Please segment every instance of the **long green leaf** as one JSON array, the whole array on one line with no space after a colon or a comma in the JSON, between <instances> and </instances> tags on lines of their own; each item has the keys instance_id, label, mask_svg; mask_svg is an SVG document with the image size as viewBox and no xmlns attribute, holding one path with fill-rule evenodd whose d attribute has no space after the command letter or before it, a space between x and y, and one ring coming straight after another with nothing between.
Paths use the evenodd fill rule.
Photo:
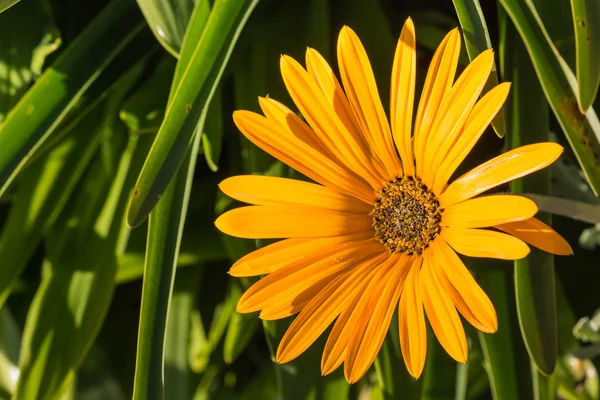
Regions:
<instances>
[{"instance_id":1,"label":"long green leaf","mask_svg":"<svg viewBox=\"0 0 600 400\"><path fill-rule=\"evenodd\" d=\"M0 12L2 12L6 10L21 0L0 0Z\"/></svg>"},{"instance_id":2,"label":"long green leaf","mask_svg":"<svg viewBox=\"0 0 600 400\"><path fill-rule=\"evenodd\" d=\"M549 38L532 3L519 0L500 0L500 2L515 25L526 47L545 95L554 113L573 149L592 189L597 196L600 194L600 123L594 110L590 108L585 114L580 114L576 93L572 86L567 71L568 67L562 65L556 50Z\"/></svg>"},{"instance_id":3,"label":"long green leaf","mask_svg":"<svg viewBox=\"0 0 600 400\"><path fill-rule=\"evenodd\" d=\"M580 109L584 113L590 108L596 96L600 82L600 4L595 0L571 0L571 4L576 43L576 73L579 90L578 97Z\"/></svg>"},{"instance_id":4,"label":"long green leaf","mask_svg":"<svg viewBox=\"0 0 600 400\"><path fill-rule=\"evenodd\" d=\"M215 3L204 32L196 42L185 41L182 52L186 52L186 46L194 49L186 67L177 69L184 72L175 86L176 89L167 110L166 115L144 167L141 172L130 202L128 214L128 222L130 226L137 226L145 220L181 165L189 147L199 122L204 119L211 99L239 35L258 0L222 0Z\"/></svg>"},{"instance_id":5,"label":"long green leaf","mask_svg":"<svg viewBox=\"0 0 600 400\"><path fill-rule=\"evenodd\" d=\"M139 137L133 136L118 163L115 176L107 172L101 157L97 157L76 200L60 222L53 227L54 231L47 239L48 255L45 266L46 272L28 314L24 332L20 363L21 373L14 399L56 398L66 391L72 380L76 369L81 363L102 325L111 300L115 281L117 255L123 252L127 243L128 229L124 223L124 217L129 191L148 150L149 141L143 146ZM108 196L98 196L108 189ZM66 225L67 220L77 221Z\"/></svg>"},{"instance_id":6,"label":"long green leaf","mask_svg":"<svg viewBox=\"0 0 600 400\"><path fill-rule=\"evenodd\" d=\"M487 264L482 266L482 271L477 273L476 277L478 282L494 304L498 319L498 330L495 334L478 333L486 362L486 370L488 374L493 398L497 400L521 398L518 381L519 372L516 368L515 351L516 347L513 343L511 328L513 323L511 313L509 273L499 268L494 270ZM507 268L503 265L499 267Z\"/></svg>"},{"instance_id":7,"label":"long green leaf","mask_svg":"<svg viewBox=\"0 0 600 400\"><path fill-rule=\"evenodd\" d=\"M155 36L161 45L170 53L177 58L179 54L188 22L192 13L194 6L194 0L136 0Z\"/></svg>"},{"instance_id":8,"label":"long green leaf","mask_svg":"<svg viewBox=\"0 0 600 400\"><path fill-rule=\"evenodd\" d=\"M99 76L115 57L126 48L129 43L141 35L145 35L144 24L140 14L132 0L123 1L117 0L106 7L97 17L41 76L27 93L8 115L0 127L0 192L1 196L28 158L53 131L82 94Z\"/></svg>"},{"instance_id":9,"label":"long green leaf","mask_svg":"<svg viewBox=\"0 0 600 400\"><path fill-rule=\"evenodd\" d=\"M177 259L179 252L188 205L196 159L201 136L197 135L193 138L192 149L184 148L187 153L182 167L175 173L175 179L170 182L149 220L147 245L142 292L142 300L140 316L133 395L133 399L164 399L164 355L167 321L175 277ZM208 21L209 2L205 0L199 2L194 9L183 43L182 52L175 71L168 104L168 110L175 97L175 88L179 86L191 60L197 44Z\"/></svg>"},{"instance_id":10,"label":"long green leaf","mask_svg":"<svg viewBox=\"0 0 600 400\"><path fill-rule=\"evenodd\" d=\"M556 302L554 278L554 260L551 254L533 248L528 257L515 261L515 289L519 319L524 341L531 357L543 374L552 374L557 358L557 341ZM535 72L525 48L512 23L508 22L505 31L505 45L502 50L503 62L503 76L508 81L512 81L512 94L506 105L508 143L511 148L542 141L548 141L549 123L549 109L543 92L537 81ZM511 182L511 190L515 193L531 192L545 194L550 192L550 170L546 169L526 178ZM549 222L549 215L539 217Z\"/></svg>"},{"instance_id":11,"label":"long green leaf","mask_svg":"<svg viewBox=\"0 0 600 400\"><path fill-rule=\"evenodd\" d=\"M450 400L455 398L457 369L457 364L446 352L441 346L432 330L428 328L427 353L427 357L423 375L422 400Z\"/></svg>"},{"instance_id":12,"label":"long green leaf","mask_svg":"<svg viewBox=\"0 0 600 400\"><path fill-rule=\"evenodd\" d=\"M0 309L0 399L10 399L15 390L19 371L18 366L20 343L20 329L7 306Z\"/></svg>"},{"instance_id":13,"label":"long green leaf","mask_svg":"<svg viewBox=\"0 0 600 400\"><path fill-rule=\"evenodd\" d=\"M486 49L492 48L492 46L488 31L486 22L480 6L479 0L452 0L457 13L462 30L468 56L471 61ZM502 138L505 133L505 127L504 114L501 109L493 120L492 125L498 137ZM491 73L486 83L482 93L485 93L498 84L498 75L495 62Z\"/></svg>"}]
</instances>

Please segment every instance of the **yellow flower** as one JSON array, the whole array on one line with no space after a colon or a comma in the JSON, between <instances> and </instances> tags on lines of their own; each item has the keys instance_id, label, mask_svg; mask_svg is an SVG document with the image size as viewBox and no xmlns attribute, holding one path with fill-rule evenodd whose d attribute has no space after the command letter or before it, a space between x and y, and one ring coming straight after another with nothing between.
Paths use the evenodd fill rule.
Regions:
<instances>
[{"instance_id":1,"label":"yellow flower","mask_svg":"<svg viewBox=\"0 0 600 400\"><path fill-rule=\"evenodd\" d=\"M530 252L526 242L554 254L572 254L569 244L548 226L533 217L539 209L526 197L503 194L475 197L489 189L546 167L559 157L563 147L549 142L520 147L490 160L448 184L449 179L477 141L507 98L510 83L501 83L478 100L493 64L493 51L482 52L454 82L461 39L456 28L446 36L433 56L412 127L416 64L414 25L407 19L396 49L391 81L390 124L381 103L367 55L356 34L346 26L340 31L337 53L343 89L329 65L315 49L307 49L305 69L289 56L281 56L281 70L285 85L307 124L284 105L268 97L258 99L265 116L247 111L234 112L234 122L252 143L318 183L266 176L238 176L226 179L219 185L224 194L253 205L234 209L217 218L216 226L226 234L244 238L286 238L241 258L229 271L232 276L267 275L247 290L236 308L243 313L261 311L260 318L271 321L299 313L280 342L276 359L280 364L298 357L334 322L322 356L321 372L328 375L344 362L344 375L350 384L359 380L371 366L382 344L397 305L401 351L409 373L417 379L423 370L426 354L426 314L438 340L451 357L462 363L467 359L467 341L457 310L477 329L489 333L497 331L497 319L493 305L456 254L511 260L523 258Z\"/></svg>"}]
</instances>

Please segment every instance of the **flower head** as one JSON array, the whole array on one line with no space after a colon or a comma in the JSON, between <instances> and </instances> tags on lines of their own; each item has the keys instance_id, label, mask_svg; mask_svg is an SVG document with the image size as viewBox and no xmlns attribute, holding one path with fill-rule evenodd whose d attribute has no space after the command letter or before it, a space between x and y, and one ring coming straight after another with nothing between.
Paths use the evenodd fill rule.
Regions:
<instances>
[{"instance_id":1,"label":"flower head","mask_svg":"<svg viewBox=\"0 0 600 400\"><path fill-rule=\"evenodd\" d=\"M526 197L503 194L476 197L489 189L546 167L559 157L563 147L549 142L520 147L490 160L448 184L449 180L508 97L510 84L502 83L480 96L493 64L493 52L485 50L455 79L461 38L456 28L446 36L433 56L412 125L416 66L414 25L409 18L403 29L396 50L392 74L389 120L382 106L367 55L356 34L348 26L341 30L337 50L341 84L324 58L313 48L306 51L306 69L287 55L281 57L281 71L286 87L306 122L282 104L268 97L259 99L264 116L247 111L234 112L234 121L243 134L259 147L317 183L268 176L237 176L224 180L219 187L230 197L254 205L234 209L220 216L215 223L221 231L237 237L284 239L247 255L234 264L230 271L233 276L267 275L245 292L238 304L238 312L258 312L266 321L298 314L280 342L276 361L283 363L298 357L333 323L322 357L321 372L326 375L344 363L345 378L352 384L361 378L372 364L382 344L397 307L401 350L409 373L417 379L423 370L426 354L426 315L438 340L451 357L460 362L467 360L467 343L459 313L477 329L490 333L497 331L497 319L493 305L456 254L512 260L525 257L530 249L525 242L555 254L571 254L570 245L549 227L533 217L539 209Z\"/></svg>"}]
</instances>

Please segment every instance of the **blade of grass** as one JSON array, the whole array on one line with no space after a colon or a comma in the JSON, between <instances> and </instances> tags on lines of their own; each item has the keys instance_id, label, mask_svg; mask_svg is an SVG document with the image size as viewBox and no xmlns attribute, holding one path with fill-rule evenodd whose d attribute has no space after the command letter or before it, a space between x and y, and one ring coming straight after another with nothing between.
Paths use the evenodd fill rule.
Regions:
<instances>
[{"instance_id":1,"label":"blade of grass","mask_svg":"<svg viewBox=\"0 0 600 400\"><path fill-rule=\"evenodd\" d=\"M579 112L577 97L558 55L543 26L532 2L525 2L518 0L500 0L501 4L515 25L527 49L545 96L573 149L592 189L597 196L600 194L600 124L595 112L591 107L584 115Z\"/></svg>"},{"instance_id":2,"label":"blade of grass","mask_svg":"<svg viewBox=\"0 0 600 400\"><path fill-rule=\"evenodd\" d=\"M147 22L159 43L174 57L178 58L187 25L193 10L194 3L193 0L136 0Z\"/></svg>"},{"instance_id":3,"label":"blade of grass","mask_svg":"<svg viewBox=\"0 0 600 400\"><path fill-rule=\"evenodd\" d=\"M591 106L596 96L600 82L600 4L594 0L571 0L573 22L575 29L576 51L576 73L579 90L578 94L579 106L582 113L586 112Z\"/></svg>"},{"instance_id":4,"label":"blade of grass","mask_svg":"<svg viewBox=\"0 0 600 400\"><path fill-rule=\"evenodd\" d=\"M0 128L0 197L25 163L27 159L55 129L61 120L74 105L82 94L94 81L118 54L125 49L130 42L140 35L145 35L144 24L133 1L112 1L43 74L7 116Z\"/></svg>"},{"instance_id":5,"label":"blade of grass","mask_svg":"<svg viewBox=\"0 0 600 400\"><path fill-rule=\"evenodd\" d=\"M457 364L446 352L441 346L432 330L428 326L427 338L427 357L423 375L422 400L451 399L455 399L457 369Z\"/></svg>"},{"instance_id":6,"label":"blade of grass","mask_svg":"<svg viewBox=\"0 0 600 400\"><path fill-rule=\"evenodd\" d=\"M480 6L479 0L452 0L462 29L467 53L471 61L485 50L492 48L491 40L490 39L486 22ZM501 109L492 121L492 125L498 137L504 137L505 129L504 113ZM495 62L491 73L484 87L482 95L492 88L498 85L498 75Z\"/></svg>"},{"instance_id":7,"label":"blade of grass","mask_svg":"<svg viewBox=\"0 0 600 400\"><path fill-rule=\"evenodd\" d=\"M177 68L182 71L181 79L172 88L172 100L169 104L165 117L144 167L141 172L130 202L128 214L128 224L133 227L139 225L145 220L181 165L185 155L189 148L198 125L202 125L211 99L239 35L258 0L223 0L216 3L207 22L204 33L195 42L185 41L182 52L187 52L193 49L188 63L185 68Z\"/></svg>"},{"instance_id":8,"label":"blade of grass","mask_svg":"<svg viewBox=\"0 0 600 400\"><path fill-rule=\"evenodd\" d=\"M529 355L542 373L551 374L554 369L557 357L557 331L556 300L554 278L554 260L552 255L534 248L527 258L515 261L515 288L520 326ZM549 111L547 103L524 45L511 22L507 21L503 30L504 44L502 50L504 79L512 82L512 92L506 104L507 126L507 136L509 148L514 148L524 145L548 140L549 124ZM545 194L550 192L550 170L546 169L531 176L510 183L511 192L518 193L531 192ZM537 217L549 223L551 218L547 215L542 215Z\"/></svg>"}]
</instances>

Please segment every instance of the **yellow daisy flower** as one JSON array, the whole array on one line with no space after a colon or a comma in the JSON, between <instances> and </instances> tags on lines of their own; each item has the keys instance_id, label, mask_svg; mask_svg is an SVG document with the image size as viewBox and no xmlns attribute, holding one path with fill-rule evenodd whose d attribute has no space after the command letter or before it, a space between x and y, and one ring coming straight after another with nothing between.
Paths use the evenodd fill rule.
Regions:
<instances>
[{"instance_id":1,"label":"yellow daisy flower","mask_svg":"<svg viewBox=\"0 0 600 400\"><path fill-rule=\"evenodd\" d=\"M467 361L467 342L459 314L480 331L491 333L497 331L497 319L493 305L456 254L512 260L525 257L530 251L525 242L555 254L572 254L569 244L548 226L533 217L538 210L534 202L518 195L499 194L475 197L489 189L546 167L558 158L563 149L556 143L534 144L511 150L477 167L449 184L449 179L483 133L508 96L510 83L501 83L478 99L494 63L491 49L480 54L454 81L461 41L457 28L446 36L433 56L412 127L416 66L414 25L409 18L404 25L395 53L391 82L390 124L381 103L368 57L356 34L346 26L340 32L337 49L342 86L323 57L313 48L306 51L306 69L288 55L281 58L281 71L287 89L308 124L282 104L268 97L258 99L265 116L247 111L234 112L234 121L243 134L256 145L317 183L267 176L237 176L224 180L219 188L230 197L254 205L233 209L220 216L214 223L224 233L242 238L285 239L248 254L233 265L229 274L241 277L267 274L244 293L236 309L243 313L260 311L260 319L273 320L298 314L279 344L276 359L281 364L297 358L334 322L322 356L321 372L328 375L343 363L346 380L351 383L358 381L373 363L385 337L397 305L401 351L409 373L417 379L423 371L427 346L425 314L442 346L458 363Z\"/></svg>"}]
</instances>

